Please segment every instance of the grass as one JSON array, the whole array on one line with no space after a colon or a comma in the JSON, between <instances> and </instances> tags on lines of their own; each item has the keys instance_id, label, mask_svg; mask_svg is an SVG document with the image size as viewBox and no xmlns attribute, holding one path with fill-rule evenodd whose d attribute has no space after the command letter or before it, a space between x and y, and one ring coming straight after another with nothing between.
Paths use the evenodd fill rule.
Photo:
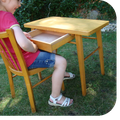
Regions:
<instances>
[{"instance_id":1,"label":"grass","mask_svg":"<svg viewBox=\"0 0 120 120\"><path fill-rule=\"evenodd\" d=\"M109 32L107 33L103 33L102 36L103 41L104 57L105 70L105 74L103 77L101 74L99 60L99 55L97 51L93 56L92 56L85 61L86 82L87 88L87 94L84 98L81 93L81 87L79 71L76 46L71 44L67 44L58 49L58 53L65 57L67 59L68 63L67 71L69 71L76 74L76 78L73 80L69 80L65 81L65 91L62 93L66 96L74 99L74 104L70 107L66 108L56 107L49 106L47 103L49 96L51 92L51 78L37 87L33 89L36 103L37 112L33 114L31 111L25 84L24 80L22 77L18 77L14 78L15 89L16 97L12 100L11 96L8 79L6 69L4 65L5 64L0 64L0 114L1 116L14 115L27 115L31 116L32 115L45 116L50 115L54 116L58 115L61 116L65 115L66 116L75 115L79 116L86 115L92 115L90 116L99 115L103 115L111 111L115 104L116 100L116 33L114 32ZM97 42L94 40L83 39L84 49L84 56L87 56L91 51L97 47ZM53 69L51 68L43 72L42 73L43 77L51 73L52 73ZM38 81L38 79L37 75L33 75L35 76L31 76L32 85L33 84Z\"/></svg>"}]
</instances>

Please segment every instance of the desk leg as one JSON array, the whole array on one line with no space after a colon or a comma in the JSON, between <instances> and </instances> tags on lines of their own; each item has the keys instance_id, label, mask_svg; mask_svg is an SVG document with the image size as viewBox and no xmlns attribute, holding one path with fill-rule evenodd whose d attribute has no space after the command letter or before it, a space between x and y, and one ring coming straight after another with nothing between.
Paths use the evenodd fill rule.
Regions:
<instances>
[{"instance_id":1,"label":"desk leg","mask_svg":"<svg viewBox=\"0 0 120 120\"><path fill-rule=\"evenodd\" d=\"M100 48L99 51L100 64L101 68L101 74L104 75L105 74L104 69L104 65L103 52L102 41L101 30L100 30L96 32L97 37L98 47Z\"/></svg>"},{"instance_id":2,"label":"desk leg","mask_svg":"<svg viewBox=\"0 0 120 120\"><path fill-rule=\"evenodd\" d=\"M77 49L78 57L79 67L81 80L82 94L84 97L86 94L86 86L85 73L84 61L84 57L83 48L82 36L79 35L75 35Z\"/></svg>"}]
</instances>

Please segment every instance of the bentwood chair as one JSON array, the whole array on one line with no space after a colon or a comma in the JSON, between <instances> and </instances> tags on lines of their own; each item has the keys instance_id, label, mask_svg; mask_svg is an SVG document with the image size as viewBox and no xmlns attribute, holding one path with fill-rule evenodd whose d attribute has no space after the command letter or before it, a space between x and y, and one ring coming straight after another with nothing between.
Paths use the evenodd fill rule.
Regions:
<instances>
[{"instance_id":1,"label":"bentwood chair","mask_svg":"<svg viewBox=\"0 0 120 120\"><path fill-rule=\"evenodd\" d=\"M12 29L8 29L4 32L1 32L0 34L0 38L2 42L6 49L6 50L4 48L0 43L0 53L4 62L4 64L5 64L8 75L10 87L12 98L16 97L15 96L15 92L14 87L13 78L17 76L23 76L24 78L27 90L30 103L31 107L31 109L33 113L36 112L35 99L34 101L33 88L34 88L38 85L45 81L52 76L50 75L48 76L34 85L31 84L30 78L29 76L33 75L38 73L39 78L41 78L41 71L45 70L47 68L39 68L28 70L20 48L16 41L15 37L14 36L13 30ZM4 41L6 39L4 38L9 38L14 51L15 51L15 53L21 68L21 71L19 68L8 48ZM16 67L16 69L13 65L10 60L5 51L6 51L7 51L11 57L11 58L14 63ZM64 91L65 87L64 89L64 82L62 85L62 90Z\"/></svg>"}]
</instances>

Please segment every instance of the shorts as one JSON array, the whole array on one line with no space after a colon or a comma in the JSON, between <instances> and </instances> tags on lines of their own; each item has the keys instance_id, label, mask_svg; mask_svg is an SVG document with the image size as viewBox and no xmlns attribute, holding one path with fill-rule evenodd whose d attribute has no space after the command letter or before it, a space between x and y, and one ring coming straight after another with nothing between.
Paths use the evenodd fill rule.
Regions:
<instances>
[{"instance_id":1,"label":"shorts","mask_svg":"<svg viewBox=\"0 0 120 120\"><path fill-rule=\"evenodd\" d=\"M40 51L39 55L37 57L33 63L28 67L28 69L41 68L49 68L54 67L55 63L55 54L54 53L50 53L45 51Z\"/></svg>"}]
</instances>

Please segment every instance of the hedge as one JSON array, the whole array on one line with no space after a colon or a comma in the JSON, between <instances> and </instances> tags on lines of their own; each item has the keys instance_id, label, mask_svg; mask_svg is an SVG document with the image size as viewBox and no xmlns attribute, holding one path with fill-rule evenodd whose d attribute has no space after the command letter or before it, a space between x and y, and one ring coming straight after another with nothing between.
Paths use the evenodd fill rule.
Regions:
<instances>
[{"instance_id":1,"label":"hedge","mask_svg":"<svg viewBox=\"0 0 120 120\"><path fill-rule=\"evenodd\" d=\"M81 9L85 8L91 10L95 8L97 8L102 14L107 13L109 17L114 18L115 18L115 13L113 8L107 3L103 1L99 0L22 0L23 4L15 13L15 15L22 28L23 28L23 24L27 22L35 20L46 17L52 16L56 16L71 17L72 13L78 11L76 10Z\"/></svg>"}]
</instances>

